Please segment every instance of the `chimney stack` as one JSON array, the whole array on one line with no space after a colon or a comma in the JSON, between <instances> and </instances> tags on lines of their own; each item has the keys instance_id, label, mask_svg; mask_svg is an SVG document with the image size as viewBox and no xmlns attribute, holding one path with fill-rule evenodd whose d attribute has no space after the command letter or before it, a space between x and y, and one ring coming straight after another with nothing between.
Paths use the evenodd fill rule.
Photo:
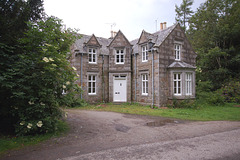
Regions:
<instances>
[{"instance_id":1,"label":"chimney stack","mask_svg":"<svg viewBox=\"0 0 240 160\"><path fill-rule=\"evenodd\" d=\"M115 37L114 36L114 32L112 30L111 32L111 38Z\"/></svg>"},{"instance_id":2,"label":"chimney stack","mask_svg":"<svg viewBox=\"0 0 240 160\"><path fill-rule=\"evenodd\" d=\"M117 32L114 31L113 33L114 37L117 35Z\"/></svg>"},{"instance_id":3,"label":"chimney stack","mask_svg":"<svg viewBox=\"0 0 240 160\"><path fill-rule=\"evenodd\" d=\"M112 40L116 35L118 33L114 31L111 31L111 36Z\"/></svg>"},{"instance_id":4,"label":"chimney stack","mask_svg":"<svg viewBox=\"0 0 240 160\"><path fill-rule=\"evenodd\" d=\"M160 30L166 29L167 27L167 22L162 22L164 23L160 23Z\"/></svg>"},{"instance_id":5,"label":"chimney stack","mask_svg":"<svg viewBox=\"0 0 240 160\"><path fill-rule=\"evenodd\" d=\"M167 22L164 22L163 25L163 29L166 29L167 27Z\"/></svg>"},{"instance_id":6,"label":"chimney stack","mask_svg":"<svg viewBox=\"0 0 240 160\"><path fill-rule=\"evenodd\" d=\"M163 30L163 23L160 23L160 30Z\"/></svg>"}]
</instances>

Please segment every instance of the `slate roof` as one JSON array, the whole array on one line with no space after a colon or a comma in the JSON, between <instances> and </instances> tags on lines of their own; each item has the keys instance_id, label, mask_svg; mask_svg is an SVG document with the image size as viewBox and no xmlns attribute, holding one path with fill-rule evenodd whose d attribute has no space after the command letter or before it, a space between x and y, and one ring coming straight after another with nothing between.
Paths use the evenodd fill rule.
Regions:
<instances>
[{"instance_id":1,"label":"slate roof","mask_svg":"<svg viewBox=\"0 0 240 160\"><path fill-rule=\"evenodd\" d=\"M130 42L132 44L130 45L134 45L133 46L132 50L133 48L133 54L138 53L138 47L137 43L139 39L140 38L136 39Z\"/></svg>"},{"instance_id":2,"label":"slate roof","mask_svg":"<svg viewBox=\"0 0 240 160\"><path fill-rule=\"evenodd\" d=\"M144 30L142 31L146 33L145 34L147 38L147 39L151 39L153 43L155 43L154 47L155 46L157 46L157 47L161 45L162 43L168 36L177 25L178 23L175 24L167 28L156 32L152 34L145 31ZM130 42L133 46L133 51L134 55L136 53L138 53L138 44L137 44L139 39L136 39Z\"/></svg>"},{"instance_id":3,"label":"slate roof","mask_svg":"<svg viewBox=\"0 0 240 160\"><path fill-rule=\"evenodd\" d=\"M191 69L195 69L197 68L193 66L184 62L180 61L174 61L170 66L169 64L168 68L186 68Z\"/></svg>"},{"instance_id":4,"label":"slate roof","mask_svg":"<svg viewBox=\"0 0 240 160\"><path fill-rule=\"evenodd\" d=\"M154 33L152 34L156 36L157 36L157 40L153 43L155 43L155 46L160 46L162 43L168 36L177 25L178 23L175 24L167 28Z\"/></svg>"},{"instance_id":5,"label":"slate roof","mask_svg":"<svg viewBox=\"0 0 240 160\"><path fill-rule=\"evenodd\" d=\"M176 26L178 24L175 24L167 28L156 32L152 34L147 32L143 30L143 33L144 31L147 38L147 39L151 39L153 43L155 43L154 47L155 46L160 46L162 43L172 31ZM82 35L82 36L80 39L76 40L75 44L80 53L87 53L86 47L84 47L85 45L89 40L92 36L86 35ZM96 37L98 41L101 46L100 50L100 54L107 55L109 54L109 51L107 47L111 42L114 39L109 39L100 37ZM133 47L133 54L138 53L138 44L139 38L136 39L130 42Z\"/></svg>"},{"instance_id":6,"label":"slate roof","mask_svg":"<svg viewBox=\"0 0 240 160\"><path fill-rule=\"evenodd\" d=\"M86 47L84 47L85 45L89 40L92 36L86 35L81 35L82 37L80 39L76 40L75 44L80 53L88 53L86 49ZM108 51L107 47L110 43L113 40L109 39L108 39L100 37L96 37L98 41L101 46L100 50L100 54L107 55L109 54L109 49Z\"/></svg>"}]
</instances>

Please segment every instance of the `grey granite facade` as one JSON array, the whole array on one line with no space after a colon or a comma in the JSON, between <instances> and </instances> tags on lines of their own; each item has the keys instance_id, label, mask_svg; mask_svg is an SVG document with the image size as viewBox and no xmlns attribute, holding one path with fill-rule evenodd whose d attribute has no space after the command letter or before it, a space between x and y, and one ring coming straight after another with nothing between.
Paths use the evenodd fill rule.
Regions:
<instances>
[{"instance_id":1,"label":"grey granite facade","mask_svg":"<svg viewBox=\"0 0 240 160\"><path fill-rule=\"evenodd\" d=\"M91 103L110 102L137 102L142 104L153 105L160 107L170 103L173 98L180 99L195 98L195 69L197 55L193 50L185 34L178 23L169 27L152 34L143 30L139 38L130 42L120 30L114 37L109 39L92 36L84 35L74 43L71 48L72 56L70 60L72 65L76 68L79 75L77 82L82 88L83 90L82 98Z\"/></svg>"}]
</instances>

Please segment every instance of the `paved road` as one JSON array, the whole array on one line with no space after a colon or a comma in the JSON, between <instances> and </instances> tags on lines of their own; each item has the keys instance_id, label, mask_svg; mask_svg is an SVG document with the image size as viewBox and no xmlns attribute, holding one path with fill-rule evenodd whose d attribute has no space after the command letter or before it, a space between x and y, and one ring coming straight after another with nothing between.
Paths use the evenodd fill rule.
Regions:
<instances>
[{"instance_id":1,"label":"paved road","mask_svg":"<svg viewBox=\"0 0 240 160\"><path fill-rule=\"evenodd\" d=\"M67 120L71 128L70 132L66 135L58 138L54 138L35 146L26 147L15 151L11 151L4 156L0 160L80 160L84 159L89 160L95 159L99 160L103 159L109 160L114 159L141 159L186 160L210 160L240 160L240 122L220 121L205 122L197 121L186 121L167 118L146 116L124 114L109 112L86 111L74 109L70 109Z\"/></svg>"},{"instance_id":2,"label":"paved road","mask_svg":"<svg viewBox=\"0 0 240 160\"><path fill-rule=\"evenodd\" d=\"M166 160L195 160L199 159L204 160L240 160L240 129L236 129L238 130L234 130L220 133L212 134L205 136L190 138L164 142L147 144L138 145L125 147L92 153L72 157L64 158L64 160L80 160L95 159L99 160L104 159L119 159L123 160L127 159L136 160L142 159L153 160L157 160L161 159Z\"/></svg>"}]
</instances>

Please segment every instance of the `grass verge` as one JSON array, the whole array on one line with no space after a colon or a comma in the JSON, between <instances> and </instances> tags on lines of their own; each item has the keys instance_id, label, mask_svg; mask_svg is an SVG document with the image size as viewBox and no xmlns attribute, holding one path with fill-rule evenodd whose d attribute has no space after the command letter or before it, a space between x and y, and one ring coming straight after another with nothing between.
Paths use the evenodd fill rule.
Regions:
<instances>
[{"instance_id":1,"label":"grass verge","mask_svg":"<svg viewBox=\"0 0 240 160\"><path fill-rule=\"evenodd\" d=\"M59 121L58 126L58 130L54 133L50 133L42 135L28 136L16 137L10 136L6 136L0 135L0 157L4 155L8 150L24 148L22 147L27 146L34 145L49 139L53 137L58 137L68 132L69 131L69 127L67 123L63 121Z\"/></svg>"},{"instance_id":2,"label":"grass verge","mask_svg":"<svg viewBox=\"0 0 240 160\"><path fill-rule=\"evenodd\" d=\"M240 119L240 107L236 107L235 108L236 104L226 104L223 106L218 106L204 105L202 104L198 109L182 108L176 108L160 109L156 108L151 110L150 106L144 106L137 104L125 104L119 105L108 103L110 104L89 105L88 105L84 107L78 107L78 109L88 110L105 111L117 112L122 113L135 114L144 115L157 116L173 118L181 119L186 120L190 120L211 121L222 121L220 120L229 121L239 121Z\"/></svg>"}]
</instances>

